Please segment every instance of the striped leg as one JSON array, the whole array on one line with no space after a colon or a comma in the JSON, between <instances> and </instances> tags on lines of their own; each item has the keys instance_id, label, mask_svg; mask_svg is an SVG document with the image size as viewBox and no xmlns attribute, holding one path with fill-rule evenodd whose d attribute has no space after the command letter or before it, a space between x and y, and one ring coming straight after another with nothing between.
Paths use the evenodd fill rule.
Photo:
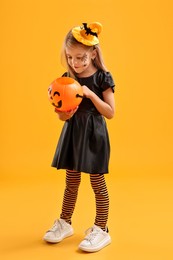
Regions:
<instances>
[{"instance_id":1,"label":"striped leg","mask_svg":"<svg viewBox=\"0 0 173 260\"><path fill-rule=\"evenodd\" d=\"M71 219L75 206L77 198L79 185L80 185L81 177L81 173L67 170L66 173L66 187L64 193L63 201L62 210L60 217L60 218L65 220L67 223L71 224Z\"/></svg>"},{"instance_id":2,"label":"striped leg","mask_svg":"<svg viewBox=\"0 0 173 260\"><path fill-rule=\"evenodd\" d=\"M90 174L90 179L91 185L95 194L96 204L96 215L95 222L94 224L98 226L104 230L105 231L108 218L109 204L109 197L105 180L104 174Z\"/></svg>"}]
</instances>

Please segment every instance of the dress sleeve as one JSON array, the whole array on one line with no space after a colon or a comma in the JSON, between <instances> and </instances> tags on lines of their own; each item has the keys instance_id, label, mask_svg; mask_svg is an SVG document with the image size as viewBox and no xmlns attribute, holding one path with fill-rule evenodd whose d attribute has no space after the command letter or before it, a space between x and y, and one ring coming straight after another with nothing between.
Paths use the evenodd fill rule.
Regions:
<instances>
[{"instance_id":1,"label":"dress sleeve","mask_svg":"<svg viewBox=\"0 0 173 260\"><path fill-rule=\"evenodd\" d=\"M100 86L103 91L108 90L106 89L111 88L114 93L115 89L115 84L112 76L110 72L102 72L102 74Z\"/></svg>"}]
</instances>

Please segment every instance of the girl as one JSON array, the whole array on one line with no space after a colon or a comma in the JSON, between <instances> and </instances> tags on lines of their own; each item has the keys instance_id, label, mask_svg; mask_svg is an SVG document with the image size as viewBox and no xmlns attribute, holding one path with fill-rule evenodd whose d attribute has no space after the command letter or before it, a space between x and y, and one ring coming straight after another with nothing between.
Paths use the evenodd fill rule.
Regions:
<instances>
[{"instance_id":1,"label":"girl","mask_svg":"<svg viewBox=\"0 0 173 260\"><path fill-rule=\"evenodd\" d=\"M100 23L93 23L89 25L83 22L83 26L73 28L67 35L64 42L64 46L62 56L65 60L68 70L63 76L69 76L74 78L82 85L84 97L79 107L73 110L65 112L56 111L60 120L65 121L52 164L52 166L58 169L66 169L66 183L61 214L59 219L55 221L53 227L44 235L44 240L48 242L55 243L62 241L66 237L73 235L73 229L71 225L71 219L74 210L81 178L81 172L89 173L92 188L95 194L96 206L96 215L94 225L89 229L87 234L83 241L79 244L79 249L90 252L94 252L100 250L112 242L108 230L107 225L109 205L109 198L105 180L104 174L108 172L108 167L110 151L109 139L106 124L104 117L108 119L113 118L115 109L114 98L114 82L112 77L104 65L99 44L98 34L101 32L102 26Z\"/></svg>"}]
</instances>

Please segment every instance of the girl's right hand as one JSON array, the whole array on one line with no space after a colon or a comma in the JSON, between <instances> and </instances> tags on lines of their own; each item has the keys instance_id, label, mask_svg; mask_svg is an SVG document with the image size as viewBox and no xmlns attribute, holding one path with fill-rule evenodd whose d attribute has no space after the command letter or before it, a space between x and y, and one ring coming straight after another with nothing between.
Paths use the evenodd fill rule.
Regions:
<instances>
[{"instance_id":1,"label":"girl's right hand","mask_svg":"<svg viewBox=\"0 0 173 260\"><path fill-rule=\"evenodd\" d=\"M58 114L58 118L63 121L65 121L71 118L77 110L78 109L78 105L76 108L68 111L63 112L58 110L55 108L55 112Z\"/></svg>"}]
</instances>

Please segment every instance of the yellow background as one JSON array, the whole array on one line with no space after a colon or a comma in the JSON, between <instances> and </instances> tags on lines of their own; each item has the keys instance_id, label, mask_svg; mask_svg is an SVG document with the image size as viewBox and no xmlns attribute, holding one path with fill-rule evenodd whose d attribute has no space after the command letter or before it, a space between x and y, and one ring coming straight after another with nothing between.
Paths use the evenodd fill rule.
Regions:
<instances>
[{"instance_id":1,"label":"yellow background","mask_svg":"<svg viewBox=\"0 0 173 260\"><path fill-rule=\"evenodd\" d=\"M173 81L172 73L173 67L173 38L172 34L173 24L173 5L171 0L120 0L95 1L19 0L0 0L0 73L0 99L1 137L0 154L0 196L1 200L0 227L0 251L1 259L28 259L32 260L55 259L62 257L66 259L110 259L113 255L116 260L172 259L173 211L172 207L173 139L172 107ZM111 148L110 173L107 178L111 204L109 223L110 233L113 241L110 246L95 254L88 254L77 252L77 247L83 237L85 229L92 225L95 212L94 197L90 187L88 175L83 174L83 179L79 193L79 197L73 219L75 235L57 245L47 245L42 241L42 237L47 229L51 226L55 218L59 216L63 194L65 174L50 167L55 148L63 123L58 120L47 98L47 89L49 84L63 73L64 69L60 63L60 51L64 37L70 28L83 22L92 22L97 20L103 24L103 29L100 40L105 62L116 82L116 114L113 120L107 121L111 140Z\"/></svg>"}]
</instances>

